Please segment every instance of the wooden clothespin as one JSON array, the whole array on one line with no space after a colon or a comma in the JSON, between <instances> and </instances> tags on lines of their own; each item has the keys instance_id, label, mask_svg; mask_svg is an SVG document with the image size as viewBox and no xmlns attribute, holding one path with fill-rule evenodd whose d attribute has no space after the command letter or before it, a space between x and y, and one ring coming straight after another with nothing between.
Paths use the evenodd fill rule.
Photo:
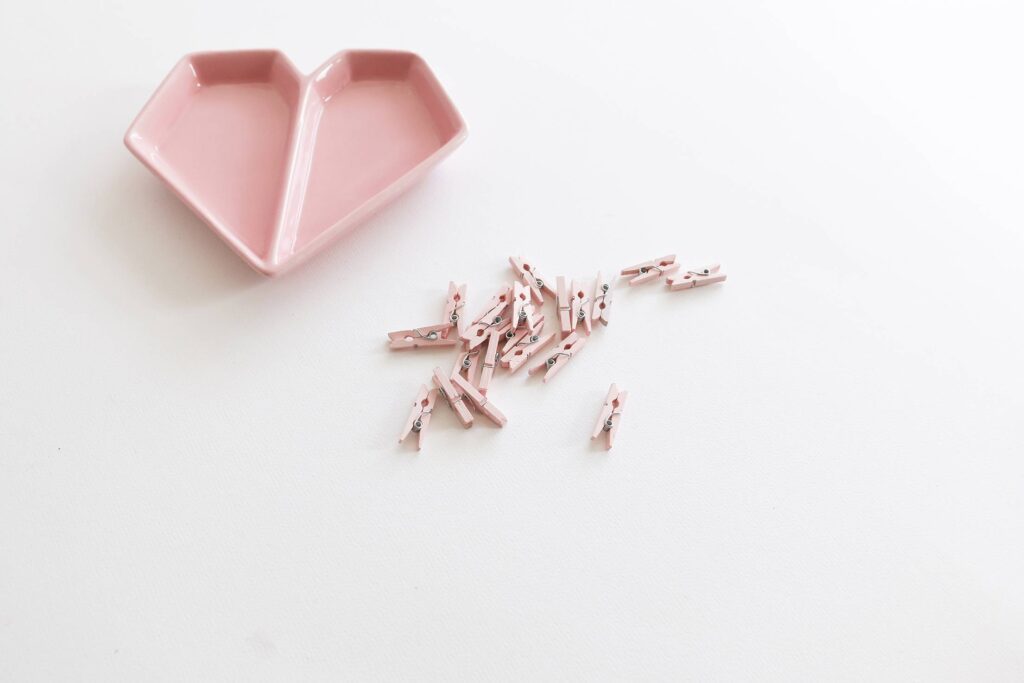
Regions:
<instances>
[{"instance_id":1,"label":"wooden clothespin","mask_svg":"<svg viewBox=\"0 0 1024 683\"><path fill-rule=\"evenodd\" d=\"M462 392L462 397L468 398L478 412L482 414L500 427L502 427L507 423L507 419L495 405L475 387L464 378L457 375L450 378L455 387Z\"/></svg>"},{"instance_id":2,"label":"wooden clothespin","mask_svg":"<svg viewBox=\"0 0 1024 683\"><path fill-rule=\"evenodd\" d=\"M442 347L457 345L462 334L464 325L461 314L461 309L465 303L466 285L459 286L450 281L444 315L444 322L438 324L407 330L402 330L388 333L390 341L390 348L396 350L413 348ZM457 334L452 333L452 327L457 328Z\"/></svg>"},{"instance_id":3,"label":"wooden clothespin","mask_svg":"<svg viewBox=\"0 0 1024 683\"><path fill-rule=\"evenodd\" d=\"M629 282L630 286L638 285L658 278L667 273L677 270L681 265L675 262L676 256L674 254L648 261L625 268L621 272L622 276L631 275L635 276Z\"/></svg>"},{"instance_id":4,"label":"wooden clothespin","mask_svg":"<svg viewBox=\"0 0 1024 683\"><path fill-rule=\"evenodd\" d=\"M481 365L482 353L485 346L479 346L471 350L464 350L460 352L452 369L451 376L460 375L466 378L472 383L476 384L477 380L478 371Z\"/></svg>"},{"instance_id":5,"label":"wooden clothespin","mask_svg":"<svg viewBox=\"0 0 1024 683\"><path fill-rule=\"evenodd\" d=\"M463 335L466 322L462 313L466 300L466 292L467 286L464 284L460 286L450 281L444 315L445 319L452 325L456 326L459 337Z\"/></svg>"},{"instance_id":6,"label":"wooden clothespin","mask_svg":"<svg viewBox=\"0 0 1024 683\"><path fill-rule=\"evenodd\" d=\"M503 345L500 352L504 354L519 343L524 338L531 336L531 331L524 327L516 328L509 326L502 334ZM535 327L532 334L538 334L543 330L545 322L545 317L542 313L535 317Z\"/></svg>"},{"instance_id":7,"label":"wooden clothespin","mask_svg":"<svg viewBox=\"0 0 1024 683\"><path fill-rule=\"evenodd\" d=\"M439 392L446 400L463 426L467 428L471 427L473 423L473 417L465 403L463 395L457 391L450 377L444 374L438 366L433 371L433 381Z\"/></svg>"},{"instance_id":8,"label":"wooden clothespin","mask_svg":"<svg viewBox=\"0 0 1024 683\"><path fill-rule=\"evenodd\" d=\"M486 394L501 354L498 349L499 343L505 340L508 333L514 329L511 318L500 328L492 332L489 336L486 348L480 352L481 368L479 379L476 385L481 394ZM480 349L485 347L477 347Z\"/></svg>"},{"instance_id":9,"label":"wooden clothespin","mask_svg":"<svg viewBox=\"0 0 1024 683\"><path fill-rule=\"evenodd\" d=\"M582 322L587 335L591 334L592 330L592 317L593 299L586 294L584 281L573 279L572 286L570 312L571 319L570 324L573 330Z\"/></svg>"},{"instance_id":10,"label":"wooden clothespin","mask_svg":"<svg viewBox=\"0 0 1024 683\"><path fill-rule=\"evenodd\" d=\"M573 330L575 326L571 316L571 295L567 287L566 278L563 276L558 276L556 280L557 292L556 297L559 319L560 329L563 337L569 335Z\"/></svg>"},{"instance_id":11,"label":"wooden clothespin","mask_svg":"<svg viewBox=\"0 0 1024 683\"><path fill-rule=\"evenodd\" d=\"M531 368L527 373L531 376L539 372L547 370L543 379L545 383L553 377L580 351L587 341L587 337L581 337L577 332L573 332L556 345L554 352L543 361Z\"/></svg>"},{"instance_id":12,"label":"wooden clothespin","mask_svg":"<svg viewBox=\"0 0 1024 683\"><path fill-rule=\"evenodd\" d=\"M535 322L534 303L531 297L529 288L518 282L514 282L512 299L513 303L512 322L512 327L518 327L524 324L532 332L535 328Z\"/></svg>"},{"instance_id":13,"label":"wooden clothespin","mask_svg":"<svg viewBox=\"0 0 1024 683\"><path fill-rule=\"evenodd\" d=\"M496 327L500 327L508 318L506 310L510 304L511 288L507 284L504 289L492 298L487 309L482 315L475 319L462 335L462 339L468 343L468 348L472 349L486 341L488 336Z\"/></svg>"},{"instance_id":14,"label":"wooden clothespin","mask_svg":"<svg viewBox=\"0 0 1024 683\"><path fill-rule=\"evenodd\" d=\"M592 440L597 438L604 432L607 436L606 448L611 449L618 429L628 392L619 390L614 382L610 387L592 436Z\"/></svg>"},{"instance_id":15,"label":"wooden clothespin","mask_svg":"<svg viewBox=\"0 0 1024 683\"><path fill-rule=\"evenodd\" d=\"M389 332L389 348L396 350L415 348L440 347L446 347L458 345L460 341L457 335L450 333L454 329L449 321L444 323L414 329Z\"/></svg>"},{"instance_id":16,"label":"wooden clothespin","mask_svg":"<svg viewBox=\"0 0 1024 683\"><path fill-rule=\"evenodd\" d=\"M553 332L543 335L539 331L530 335L528 330L523 330L524 334L516 339L512 345L504 354L501 359L502 365L514 373L521 367L535 354L557 338L557 333Z\"/></svg>"},{"instance_id":17,"label":"wooden clothespin","mask_svg":"<svg viewBox=\"0 0 1024 683\"><path fill-rule=\"evenodd\" d=\"M429 423L431 414L438 394L437 389L428 389L426 385L422 385L413 405L403 431L399 439L400 444L412 433L417 433L417 450L422 449L425 431Z\"/></svg>"},{"instance_id":18,"label":"wooden clothespin","mask_svg":"<svg viewBox=\"0 0 1024 683\"><path fill-rule=\"evenodd\" d=\"M607 278L602 278L602 274L599 271L595 283L595 290L592 311L592 319L599 321L607 327L610 313L610 308L612 301L612 284Z\"/></svg>"},{"instance_id":19,"label":"wooden clothespin","mask_svg":"<svg viewBox=\"0 0 1024 683\"><path fill-rule=\"evenodd\" d=\"M522 283L530 288L532 296L537 304L543 304L543 293L546 292L550 295L554 296L554 291L551 286L549 281L542 277L536 270L534 266L520 257L510 257L509 260L511 265L517 276Z\"/></svg>"},{"instance_id":20,"label":"wooden clothespin","mask_svg":"<svg viewBox=\"0 0 1024 683\"><path fill-rule=\"evenodd\" d=\"M720 264L713 264L703 269L697 270L691 270L679 275L667 278L667 282L670 290L675 291L689 289L713 284L725 281L727 277L725 273L720 273Z\"/></svg>"}]
</instances>

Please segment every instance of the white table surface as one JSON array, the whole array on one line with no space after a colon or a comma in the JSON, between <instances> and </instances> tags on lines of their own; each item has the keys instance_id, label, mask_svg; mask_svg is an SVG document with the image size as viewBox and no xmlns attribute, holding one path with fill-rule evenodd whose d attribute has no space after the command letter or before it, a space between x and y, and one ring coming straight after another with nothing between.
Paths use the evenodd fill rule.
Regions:
<instances>
[{"instance_id":1,"label":"white table surface","mask_svg":"<svg viewBox=\"0 0 1024 683\"><path fill-rule=\"evenodd\" d=\"M557 3L61 2L8 3L0 23L0 202L4 240L0 266L0 681L531 680L1021 681L1024 677L1024 378L1022 314L1024 104L1019 4L1006 2ZM307 71L343 47L409 48L424 55L469 123L469 140L413 192L320 257L277 281L251 271L122 147L122 133L169 68L187 51L279 46ZM464 432L442 408L421 454L395 442L416 389L451 353L388 353L384 332L434 320L450 279L468 282L472 310L509 277L507 256L522 252L552 274L587 276L675 250L689 267L720 259L730 279L717 288L670 294L659 285L619 291L611 323L551 384L501 375L491 394L511 423ZM610 381L632 392L616 449L606 455L587 436Z\"/></svg>"}]
</instances>

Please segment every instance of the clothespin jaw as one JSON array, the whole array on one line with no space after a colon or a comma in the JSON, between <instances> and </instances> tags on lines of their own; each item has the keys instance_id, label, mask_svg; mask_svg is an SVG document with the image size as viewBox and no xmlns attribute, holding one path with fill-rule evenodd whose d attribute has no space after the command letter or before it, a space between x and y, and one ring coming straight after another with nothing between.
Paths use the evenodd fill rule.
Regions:
<instances>
[{"instance_id":1,"label":"clothespin jaw","mask_svg":"<svg viewBox=\"0 0 1024 683\"><path fill-rule=\"evenodd\" d=\"M428 389L426 385L422 385L414 402L403 431L399 439L400 444L412 433L417 433L417 450L421 449L423 444L425 431L429 423L431 414L437 398L438 393L437 389Z\"/></svg>"},{"instance_id":2,"label":"clothespin jaw","mask_svg":"<svg viewBox=\"0 0 1024 683\"><path fill-rule=\"evenodd\" d=\"M557 293L556 297L561 332L563 336L567 336L573 331L574 327L572 317L570 293L564 276L558 276L556 281Z\"/></svg>"},{"instance_id":3,"label":"clothespin jaw","mask_svg":"<svg viewBox=\"0 0 1024 683\"><path fill-rule=\"evenodd\" d=\"M537 333L527 336L520 337L513 345L501 358L502 365L514 373L521 367L535 354L558 337L556 332L552 332L546 335L541 335Z\"/></svg>"},{"instance_id":4,"label":"clothespin jaw","mask_svg":"<svg viewBox=\"0 0 1024 683\"><path fill-rule=\"evenodd\" d=\"M626 268L621 271L621 275L625 276L630 275L636 276L629 281L630 286L638 285L658 278L667 273L677 270L681 265L675 262L676 256L674 253L666 256L637 264Z\"/></svg>"},{"instance_id":5,"label":"clothespin jaw","mask_svg":"<svg viewBox=\"0 0 1024 683\"><path fill-rule=\"evenodd\" d=\"M547 280L540 275L533 265L526 261L521 257L510 257L509 260L513 269L522 283L530 288L531 294L538 305L543 303L543 293L546 292L550 295L554 296L555 292L552 288L549 280Z\"/></svg>"},{"instance_id":6,"label":"clothespin jaw","mask_svg":"<svg viewBox=\"0 0 1024 683\"><path fill-rule=\"evenodd\" d=\"M725 273L720 273L720 264L713 264L699 270L691 270L679 275L667 278L667 282L670 290L675 291L689 289L713 284L725 281L727 277Z\"/></svg>"},{"instance_id":7,"label":"clothespin jaw","mask_svg":"<svg viewBox=\"0 0 1024 683\"><path fill-rule=\"evenodd\" d=\"M628 392L619 390L615 383L611 385L592 435L592 440L597 439L602 433L607 435L606 448L611 450L621 419Z\"/></svg>"},{"instance_id":8,"label":"clothespin jaw","mask_svg":"<svg viewBox=\"0 0 1024 683\"><path fill-rule=\"evenodd\" d=\"M487 310L468 327L462 336L463 340L467 342L468 348L472 349L486 341L488 336L494 328L502 325L507 319L507 309L511 302L511 287L507 286L491 299Z\"/></svg>"},{"instance_id":9,"label":"clothespin jaw","mask_svg":"<svg viewBox=\"0 0 1024 683\"><path fill-rule=\"evenodd\" d=\"M457 346L460 342L456 335L450 333L453 328L450 322L407 330L388 332L389 342L389 347L394 350L398 350L414 348L441 347Z\"/></svg>"},{"instance_id":10,"label":"clothespin jaw","mask_svg":"<svg viewBox=\"0 0 1024 683\"><path fill-rule=\"evenodd\" d=\"M438 366L433 371L433 381L441 396L445 398L459 420L465 428L471 427L473 422L473 417L465 403L463 395L457 391L450 377L444 374Z\"/></svg>"},{"instance_id":11,"label":"clothespin jaw","mask_svg":"<svg viewBox=\"0 0 1024 683\"><path fill-rule=\"evenodd\" d=\"M534 366L528 372L530 376L546 370L543 380L545 383L555 376L585 345L587 338L580 336L577 332L573 332L557 344L553 353L547 356L545 360Z\"/></svg>"},{"instance_id":12,"label":"clothespin jaw","mask_svg":"<svg viewBox=\"0 0 1024 683\"><path fill-rule=\"evenodd\" d=\"M466 300L466 295L467 285L464 284L460 286L454 282L450 282L444 314L444 319L451 325L455 326L460 337L463 335L466 324L465 317L462 315Z\"/></svg>"},{"instance_id":13,"label":"clothespin jaw","mask_svg":"<svg viewBox=\"0 0 1024 683\"><path fill-rule=\"evenodd\" d=\"M509 321L500 329L493 332L489 335L488 342L486 348L479 354L481 359L480 363L481 370L477 387L481 394L486 395L488 387L500 358L500 353L498 349L499 343L506 339L506 333L513 329L511 321Z\"/></svg>"},{"instance_id":14,"label":"clothespin jaw","mask_svg":"<svg viewBox=\"0 0 1024 683\"><path fill-rule=\"evenodd\" d=\"M595 290L593 299L592 314L592 319L598 321L607 326L610 313L610 308L612 301L612 283L599 272L595 281Z\"/></svg>"},{"instance_id":15,"label":"clothespin jaw","mask_svg":"<svg viewBox=\"0 0 1024 683\"><path fill-rule=\"evenodd\" d=\"M571 305L571 325L574 331L581 322L588 336L592 331L592 315L593 299L586 294L584 281L580 280L572 280Z\"/></svg>"},{"instance_id":16,"label":"clothespin jaw","mask_svg":"<svg viewBox=\"0 0 1024 683\"><path fill-rule=\"evenodd\" d=\"M457 375L452 377L452 382L458 390L462 391L462 396L469 399L470 401L478 411L500 427L502 427L507 423L507 419L501 411L485 396L464 378Z\"/></svg>"}]
</instances>

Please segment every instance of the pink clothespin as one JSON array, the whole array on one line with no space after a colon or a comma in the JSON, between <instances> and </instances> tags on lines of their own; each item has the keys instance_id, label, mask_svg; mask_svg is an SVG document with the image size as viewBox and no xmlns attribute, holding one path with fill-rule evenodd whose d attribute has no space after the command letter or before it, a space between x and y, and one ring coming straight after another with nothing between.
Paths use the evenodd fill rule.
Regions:
<instances>
[{"instance_id":1,"label":"pink clothespin","mask_svg":"<svg viewBox=\"0 0 1024 683\"><path fill-rule=\"evenodd\" d=\"M556 281L557 287L557 305L561 332L563 336L569 335L573 330L575 326L572 317L570 292L567 287L566 278L563 276L558 276Z\"/></svg>"},{"instance_id":2,"label":"pink clothespin","mask_svg":"<svg viewBox=\"0 0 1024 683\"><path fill-rule=\"evenodd\" d=\"M542 277L531 264L519 257L510 257L509 260L513 269L522 283L530 288L533 297L537 304L543 304L543 291L554 296L554 291L551 286L549 281Z\"/></svg>"},{"instance_id":3,"label":"pink clothespin","mask_svg":"<svg viewBox=\"0 0 1024 683\"><path fill-rule=\"evenodd\" d=\"M465 325L465 319L462 313L462 309L465 305L466 299L466 292L467 286L464 284L460 286L450 281L444 314L444 318L452 325L456 326L459 336L463 336Z\"/></svg>"},{"instance_id":4,"label":"pink clothespin","mask_svg":"<svg viewBox=\"0 0 1024 683\"><path fill-rule=\"evenodd\" d=\"M460 375L464 377L474 384L478 381L476 379L481 363L481 356L484 346L479 346L471 350L465 350L460 353L452 369L451 376Z\"/></svg>"},{"instance_id":5,"label":"pink clothespin","mask_svg":"<svg viewBox=\"0 0 1024 683\"><path fill-rule=\"evenodd\" d=\"M626 268L621 271L621 275L635 275L629 282L630 286L638 285L660 277L665 274L677 270L680 266L675 260L676 256L674 254L648 261Z\"/></svg>"},{"instance_id":6,"label":"pink clothespin","mask_svg":"<svg viewBox=\"0 0 1024 683\"><path fill-rule=\"evenodd\" d=\"M502 327L494 331L489 335L486 349L480 352L481 360L481 370L479 380L477 387L481 394L486 395L488 388L501 354L498 349L499 343L505 339L508 332L512 331L513 328L511 320L505 323Z\"/></svg>"},{"instance_id":7,"label":"pink clothespin","mask_svg":"<svg viewBox=\"0 0 1024 683\"><path fill-rule=\"evenodd\" d=\"M453 328L449 322L414 329L389 332L388 336L390 340L389 347L394 350L431 347L446 347L458 345L460 341L456 335L450 333Z\"/></svg>"},{"instance_id":8,"label":"pink clothespin","mask_svg":"<svg viewBox=\"0 0 1024 683\"><path fill-rule=\"evenodd\" d=\"M494 404L463 377L456 375L451 378L452 383L462 392L462 396L468 398L477 410L500 427L502 427L507 423L507 419Z\"/></svg>"},{"instance_id":9,"label":"pink clothespin","mask_svg":"<svg viewBox=\"0 0 1024 683\"><path fill-rule=\"evenodd\" d=\"M610 308L612 301L612 291L611 287L612 283L606 278L602 278L602 274L599 271L595 283L595 291L592 309L592 319L600 321L603 325L607 326L610 313Z\"/></svg>"},{"instance_id":10,"label":"pink clothespin","mask_svg":"<svg viewBox=\"0 0 1024 683\"><path fill-rule=\"evenodd\" d=\"M591 334L592 330L592 311L593 299L586 294L584 281L574 279L572 282L573 289L571 295L571 327L575 330L578 324L582 322L587 335Z\"/></svg>"},{"instance_id":11,"label":"pink clothespin","mask_svg":"<svg viewBox=\"0 0 1024 683\"><path fill-rule=\"evenodd\" d=\"M720 273L720 264L714 264L700 270L692 270L677 276L667 278L667 282L670 290L675 291L705 286L725 281L727 277L725 273Z\"/></svg>"},{"instance_id":12,"label":"pink clothespin","mask_svg":"<svg viewBox=\"0 0 1024 683\"><path fill-rule=\"evenodd\" d=\"M396 350L412 348L437 347L453 346L459 343L458 337L462 334L464 325L460 311L465 302L466 285L459 286L450 281L444 316L444 322L437 324L409 330L402 330L388 333L390 341L390 348ZM457 327L457 335L452 333L452 327Z\"/></svg>"},{"instance_id":13,"label":"pink clothespin","mask_svg":"<svg viewBox=\"0 0 1024 683\"><path fill-rule=\"evenodd\" d=\"M451 379L443 373L439 367L435 367L433 371L433 381L439 392L446 400L463 426L467 428L471 427L473 422L473 417L468 408L465 404L463 395L456 390Z\"/></svg>"},{"instance_id":14,"label":"pink clothespin","mask_svg":"<svg viewBox=\"0 0 1024 683\"><path fill-rule=\"evenodd\" d=\"M513 282L513 300L512 325L515 327L525 324L529 330L533 331L535 328L534 304L531 298L530 289L524 285L518 282Z\"/></svg>"},{"instance_id":15,"label":"pink clothespin","mask_svg":"<svg viewBox=\"0 0 1024 683\"><path fill-rule=\"evenodd\" d=\"M501 326L507 319L506 310L510 303L511 287L507 286L492 298L486 311L471 324L461 337L468 343L468 348L472 349L485 341L494 328Z\"/></svg>"},{"instance_id":16,"label":"pink clothespin","mask_svg":"<svg viewBox=\"0 0 1024 683\"><path fill-rule=\"evenodd\" d=\"M527 373L531 376L539 372L547 370L543 379L545 383L556 374L580 351L587 341L587 337L581 337L577 332L573 332L568 336L558 343L553 354L549 355L545 360L531 368Z\"/></svg>"},{"instance_id":17,"label":"pink clothespin","mask_svg":"<svg viewBox=\"0 0 1024 683\"><path fill-rule=\"evenodd\" d=\"M628 392L619 390L614 382L610 387L592 436L592 440L597 438L604 432L607 436L606 448L610 450L613 446L613 442L618 429Z\"/></svg>"},{"instance_id":18,"label":"pink clothespin","mask_svg":"<svg viewBox=\"0 0 1024 683\"><path fill-rule=\"evenodd\" d=\"M501 351L502 355L506 353L512 348L525 338L531 336L531 331L525 327L521 327L517 329L510 326L501 334L503 343ZM535 317L535 327L532 333L534 335L538 334L543 330L545 322L545 317L542 313ZM503 364L506 368L508 366Z\"/></svg>"},{"instance_id":19,"label":"pink clothespin","mask_svg":"<svg viewBox=\"0 0 1024 683\"><path fill-rule=\"evenodd\" d=\"M417 433L417 451L422 448L425 431L429 423L430 418L438 393L437 389L429 389L424 385L422 385L413 405L403 431L399 439L400 444L412 433Z\"/></svg>"},{"instance_id":20,"label":"pink clothespin","mask_svg":"<svg viewBox=\"0 0 1024 683\"><path fill-rule=\"evenodd\" d=\"M501 358L502 365L514 373L521 367L534 355L557 338L557 333L553 332L543 335L538 332L530 335L527 330L523 330L525 334L517 339Z\"/></svg>"}]
</instances>

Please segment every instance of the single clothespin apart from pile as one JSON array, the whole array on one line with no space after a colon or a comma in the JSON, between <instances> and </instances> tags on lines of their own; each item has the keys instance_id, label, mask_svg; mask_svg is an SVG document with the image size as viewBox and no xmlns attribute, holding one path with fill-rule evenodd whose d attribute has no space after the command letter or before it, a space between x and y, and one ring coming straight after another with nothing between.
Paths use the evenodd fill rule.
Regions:
<instances>
[{"instance_id":1,"label":"single clothespin apart from pile","mask_svg":"<svg viewBox=\"0 0 1024 683\"><path fill-rule=\"evenodd\" d=\"M619 427L628 392L619 390L614 382L610 387L600 414L592 435L592 440L596 439L603 434L606 436L606 449L611 449Z\"/></svg>"}]
</instances>

